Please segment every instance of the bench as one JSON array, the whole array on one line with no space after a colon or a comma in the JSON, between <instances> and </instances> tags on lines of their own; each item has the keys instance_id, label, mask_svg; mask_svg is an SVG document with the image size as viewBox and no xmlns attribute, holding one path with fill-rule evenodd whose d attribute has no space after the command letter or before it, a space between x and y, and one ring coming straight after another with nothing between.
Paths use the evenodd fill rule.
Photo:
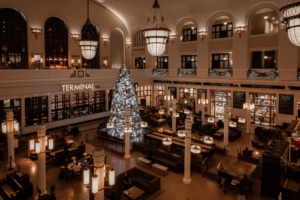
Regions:
<instances>
[{"instance_id":1,"label":"bench","mask_svg":"<svg viewBox=\"0 0 300 200\"><path fill-rule=\"evenodd\" d=\"M152 162L152 161L147 159L143 157L138 157L137 160L137 164L142 165L140 166L144 166L148 168L149 168L149 167Z\"/></svg>"},{"instance_id":2,"label":"bench","mask_svg":"<svg viewBox=\"0 0 300 200\"><path fill-rule=\"evenodd\" d=\"M157 163L153 163L155 164L152 164L152 171L154 171L154 172L163 174L165 177L168 173L168 167L161 165Z\"/></svg>"}]
</instances>

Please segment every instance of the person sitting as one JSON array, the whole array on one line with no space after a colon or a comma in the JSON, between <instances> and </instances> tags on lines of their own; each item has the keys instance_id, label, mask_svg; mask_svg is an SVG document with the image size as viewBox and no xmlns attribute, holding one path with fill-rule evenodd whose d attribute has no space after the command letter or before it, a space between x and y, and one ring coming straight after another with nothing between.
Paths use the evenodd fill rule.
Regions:
<instances>
[{"instance_id":1,"label":"person sitting","mask_svg":"<svg viewBox=\"0 0 300 200\"><path fill-rule=\"evenodd\" d=\"M247 148L249 147L247 147L242 151L244 152L242 152L244 156L252 156L252 151Z\"/></svg>"},{"instance_id":2,"label":"person sitting","mask_svg":"<svg viewBox=\"0 0 300 200\"><path fill-rule=\"evenodd\" d=\"M219 170L218 175L220 179L219 186L219 187L223 188L223 192L226 194L227 193L225 189L225 185L228 180L229 177L227 173L223 167Z\"/></svg>"},{"instance_id":3,"label":"person sitting","mask_svg":"<svg viewBox=\"0 0 300 200\"><path fill-rule=\"evenodd\" d=\"M129 176L127 172L125 172L124 175L123 182L124 188L125 190L129 189L132 185L132 181L130 176Z\"/></svg>"}]
</instances>

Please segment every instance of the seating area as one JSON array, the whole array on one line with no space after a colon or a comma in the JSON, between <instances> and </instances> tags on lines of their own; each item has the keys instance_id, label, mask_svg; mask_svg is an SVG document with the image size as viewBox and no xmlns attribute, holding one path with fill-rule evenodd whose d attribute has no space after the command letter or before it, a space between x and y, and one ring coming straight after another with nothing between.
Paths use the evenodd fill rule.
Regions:
<instances>
[{"instance_id":1,"label":"seating area","mask_svg":"<svg viewBox=\"0 0 300 200\"><path fill-rule=\"evenodd\" d=\"M132 185L136 186L145 191L145 193L149 194L153 194L159 190L160 190L161 186L161 181L160 177L139 167L134 167L117 175L115 185L111 188L105 190L105 196L108 198L113 199L115 193L118 189L123 188L123 185L124 175L126 171L128 175L132 180Z\"/></svg>"},{"instance_id":2,"label":"seating area","mask_svg":"<svg viewBox=\"0 0 300 200\"><path fill-rule=\"evenodd\" d=\"M5 178L0 180L0 197L1 197L5 200L21 200L25 198L25 199L33 195L33 185L29 180L29 176L28 174L24 174L20 172L15 171L15 172L8 174Z\"/></svg>"},{"instance_id":3,"label":"seating area","mask_svg":"<svg viewBox=\"0 0 300 200\"><path fill-rule=\"evenodd\" d=\"M183 170L184 162L184 158L180 155L170 152L166 151L162 149L154 148L152 148L148 150L148 154L147 159L151 160L153 162L163 165L167 167L171 170L177 172L182 172Z\"/></svg>"}]
</instances>

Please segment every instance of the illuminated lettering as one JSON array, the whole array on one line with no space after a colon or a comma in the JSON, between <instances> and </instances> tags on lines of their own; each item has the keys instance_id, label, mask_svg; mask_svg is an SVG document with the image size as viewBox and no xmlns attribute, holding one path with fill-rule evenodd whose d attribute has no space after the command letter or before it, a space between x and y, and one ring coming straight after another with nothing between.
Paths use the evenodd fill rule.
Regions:
<instances>
[{"instance_id":1,"label":"illuminated lettering","mask_svg":"<svg viewBox=\"0 0 300 200\"><path fill-rule=\"evenodd\" d=\"M63 91L68 91L66 92L73 91L89 90L94 90L94 84L92 83L82 83L80 84L69 84L61 85Z\"/></svg>"}]
</instances>

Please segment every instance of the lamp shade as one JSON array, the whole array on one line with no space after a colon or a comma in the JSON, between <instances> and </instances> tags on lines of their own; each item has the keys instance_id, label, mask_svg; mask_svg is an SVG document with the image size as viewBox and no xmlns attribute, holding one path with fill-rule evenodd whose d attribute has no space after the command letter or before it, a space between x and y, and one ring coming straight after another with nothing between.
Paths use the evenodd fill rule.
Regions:
<instances>
[{"instance_id":1,"label":"lamp shade","mask_svg":"<svg viewBox=\"0 0 300 200\"><path fill-rule=\"evenodd\" d=\"M35 140L34 139L30 139L29 142L29 148L30 150L34 150L35 148Z\"/></svg>"},{"instance_id":2,"label":"lamp shade","mask_svg":"<svg viewBox=\"0 0 300 200\"><path fill-rule=\"evenodd\" d=\"M204 143L208 144L212 144L213 142L213 137L208 136L204 136Z\"/></svg>"},{"instance_id":3,"label":"lamp shade","mask_svg":"<svg viewBox=\"0 0 300 200\"><path fill-rule=\"evenodd\" d=\"M48 148L49 150L53 150L54 148L54 140L51 136L48 140Z\"/></svg>"},{"instance_id":4,"label":"lamp shade","mask_svg":"<svg viewBox=\"0 0 300 200\"><path fill-rule=\"evenodd\" d=\"M186 131L184 130L178 130L177 133L178 137L185 137L186 135Z\"/></svg>"},{"instance_id":5,"label":"lamp shade","mask_svg":"<svg viewBox=\"0 0 300 200\"><path fill-rule=\"evenodd\" d=\"M83 184L88 185L90 182L90 172L89 168L86 167L83 171Z\"/></svg>"},{"instance_id":6,"label":"lamp shade","mask_svg":"<svg viewBox=\"0 0 300 200\"><path fill-rule=\"evenodd\" d=\"M92 178L92 193L94 193L94 194L98 192L98 176L97 175L93 175Z\"/></svg>"},{"instance_id":7,"label":"lamp shade","mask_svg":"<svg viewBox=\"0 0 300 200\"><path fill-rule=\"evenodd\" d=\"M109 173L109 184L110 186L115 185L115 172L114 168L110 168Z\"/></svg>"},{"instance_id":8,"label":"lamp shade","mask_svg":"<svg viewBox=\"0 0 300 200\"><path fill-rule=\"evenodd\" d=\"M143 30L145 40L145 44L146 42L148 52L153 56L160 56L165 52L167 40L168 40L170 30L165 28L155 28L151 29L147 29Z\"/></svg>"},{"instance_id":9,"label":"lamp shade","mask_svg":"<svg viewBox=\"0 0 300 200\"><path fill-rule=\"evenodd\" d=\"M98 45L98 41L90 40L80 40L79 43L79 47L80 45L82 55L85 59L89 60L95 57Z\"/></svg>"},{"instance_id":10,"label":"lamp shade","mask_svg":"<svg viewBox=\"0 0 300 200\"><path fill-rule=\"evenodd\" d=\"M39 141L38 140L35 144L35 151L36 153L40 153L41 151L41 145Z\"/></svg>"},{"instance_id":11,"label":"lamp shade","mask_svg":"<svg viewBox=\"0 0 300 200\"><path fill-rule=\"evenodd\" d=\"M284 21L287 27L288 36L290 40L294 45L299 46L300 46L300 2L296 2L285 6L280 9L280 11L283 15Z\"/></svg>"},{"instance_id":12,"label":"lamp shade","mask_svg":"<svg viewBox=\"0 0 300 200\"><path fill-rule=\"evenodd\" d=\"M191 148L191 152L197 154L201 153L201 147L197 145L192 145Z\"/></svg>"},{"instance_id":13,"label":"lamp shade","mask_svg":"<svg viewBox=\"0 0 300 200\"><path fill-rule=\"evenodd\" d=\"M164 146L165 145L171 145L172 143L172 139L170 138L163 138L162 142Z\"/></svg>"}]
</instances>

